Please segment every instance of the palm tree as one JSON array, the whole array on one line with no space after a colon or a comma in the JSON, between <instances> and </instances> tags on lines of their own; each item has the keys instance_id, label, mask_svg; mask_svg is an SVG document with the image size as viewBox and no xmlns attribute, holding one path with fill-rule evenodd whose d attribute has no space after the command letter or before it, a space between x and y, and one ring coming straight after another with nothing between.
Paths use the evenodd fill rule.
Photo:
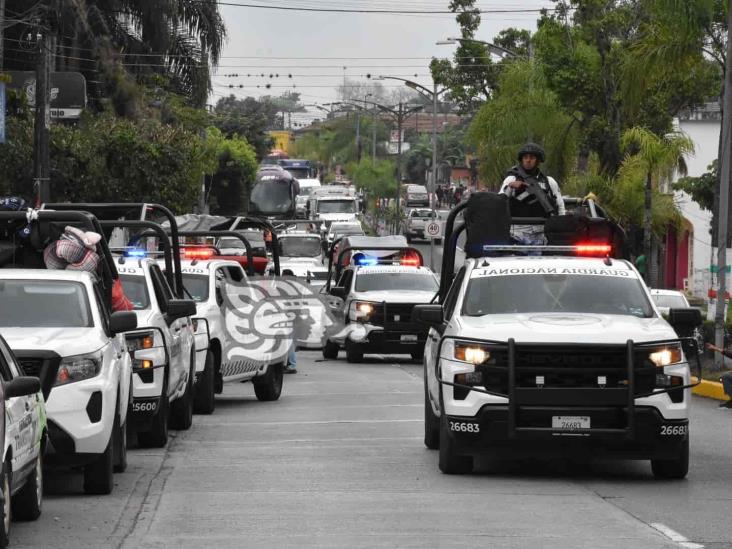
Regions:
<instances>
[{"instance_id":1,"label":"palm tree","mask_svg":"<svg viewBox=\"0 0 732 549\"><path fill-rule=\"evenodd\" d=\"M677 172L686 176L686 164L683 156L694 153L694 145L692 139L680 132L674 132L663 136L659 136L642 127L634 127L622 133L621 146L626 153L625 163L636 162L642 166L645 172L644 210L643 223L643 250L648 265L651 257L652 219L652 195L655 184L656 188L662 180L668 180ZM650 284L650 269L646 269L646 282Z\"/></svg>"},{"instance_id":2,"label":"palm tree","mask_svg":"<svg viewBox=\"0 0 732 549\"><path fill-rule=\"evenodd\" d=\"M108 96L111 90L124 93L124 75L131 75L139 81L153 82L158 86L166 87L189 97L196 106L204 104L211 86L210 70L218 64L225 36L225 29L216 0L53 0L54 9L41 2L37 3L31 13L27 7L27 0L7 0L7 13L24 13L29 24L12 26L6 34L6 48L17 51L27 33L35 30L34 20L44 21L43 26L55 30L58 38L56 61L61 69L82 71L91 84L90 91L100 97ZM36 54L19 52L13 61L6 63L9 68L32 69Z\"/></svg>"}]
</instances>

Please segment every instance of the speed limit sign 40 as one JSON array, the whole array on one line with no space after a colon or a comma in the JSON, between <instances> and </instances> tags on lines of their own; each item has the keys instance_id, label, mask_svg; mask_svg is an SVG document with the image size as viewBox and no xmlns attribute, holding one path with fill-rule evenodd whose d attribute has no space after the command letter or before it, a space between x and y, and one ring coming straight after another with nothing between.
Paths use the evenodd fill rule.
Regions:
<instances>
[{"instance_id":1,"label":"speed limit sign 40","mask_svg":"<svg viewBox=\"0 0 732 549\"><path fill-rule=\"evenodd\" d=\"M426 232L429 237L433 239L440 238L442 230L442 224L438 222L431 222L426 225Z\"/></svg>"}]
</instances>

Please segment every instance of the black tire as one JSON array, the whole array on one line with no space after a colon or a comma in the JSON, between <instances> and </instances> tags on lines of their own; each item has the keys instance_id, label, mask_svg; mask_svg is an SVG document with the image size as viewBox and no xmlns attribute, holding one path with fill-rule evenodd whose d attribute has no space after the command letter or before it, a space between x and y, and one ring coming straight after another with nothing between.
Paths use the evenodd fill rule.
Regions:
<instances>
[{"instance_id":1,"label":"black tire","mask_svg":"<svg viewBox=\"0 0 732 549\"><path fill-rule=\"evenodd\" d=\"M188 430L192 425L193 419L194 397L195 358L195 351L189 364L189 376L184 395L180 398L174 401L170 406L170 413L169 424L170 428L177 430Z\"/></svg>"},{"instance_id":2,"label":"black tire","mask_svg":"<svg viewBox=\"0 0 732 549\"><path fill-rule=\"evenodd\" d=\"M322 352L324 359L330 360L334 360L338 358L339 350L339 344L329 341L327 341L323 347Z\"/></svg>"},{"instance_id":3,"label":"black tire","mask_svg":"<svg viewBox=\"0 0 732 549\"><path fill-rule=\"evenodd\" d=\"M345 345L346 349L346 358L349 363L359 363L363 361L364 356L364 352L362 347L358 344L349 340L347 340Z\"/></svg>"},{"instance_id":4,"label":"black tire","mask_svg":"<svg viewBox=\"0 0 732 549\"><path fill-rule=\"evenodd\" d=\"M452 440L449 436L447 425L447 421L443 417L440 421L439 458L439 468L442 473L447 474L466 474L472 472L473 464L473 460L472 456L457 455L453 446Z\"/></svg>"},{"instance_id":5,"label":"black tire","mask_svg":"<svg viewBox=\"0 0 732 549\"><path fill-rule=\"evenodd\" d=\"M425 399L424 438L424 443L427 448L433 450L439 449L440 443L440 422L438 417L434 413L429 399L427 387L425 385Z\"/></svg>"},{"instance_id":6,"label":"black tire","mask_svg":"<svg viewBox=\"0 0 732 549\"><path fill-rule=\"evenodd\" d=\"M195 387L194 412L200 414L213 414L215 407L215 374L213 353L209 350L206 355L205 364L204 369L198 382Z\"/></svg>"},{"instance_id":7,"label":"black tire","mask_svg":"<svg viewBox=\"0 0 732 549\"><path fill-rule=\"evenodd\" d=\"M42 509L43 491L43 448L41 448L36 462L36 466L24 485L12 498L11 503L12 510L11 512L13 520L24 521L35 521L40 517Z\"/></svg>"},{"instance_id":8,"label":"black tire","mask_svg":"<svg viewBox=\"0 0 732 549\"><path fill-rule=\"evenodd\" d=\"M121 424L119 416L119 407L115 412L115 420L113 433L115 437L114 442L114 473L123 473L127 468L127 432L126 425Z\"/></svg>"},{"instance_id":9,"label":"black tire","mask_svg":"<svg viewBox=\"0 0 732 549\"><path fill-rule=\"evenodd\" d=\"M267 372L262 376L258 376L252 379L256 398L261 401L276 401L280 398L283 382L283 370L284 366L281 364L268 365Z\"/></svg>"},{"instance_id":10,"label":"black tire","mask_svg":"<svg viewBox=\"0 0 732 549\"><path fill-rule=\"evenodd\" d=\"M149 430L144 432L138 432L137 437L139 446L145 448L162 448L167 444L168 438L169 404L167 393L167 387L164 387L164 393L161 397L158 412L154 417L151 426Z\"/></svg>"},{"instance_id":11,"label":"black tire","mask_svg":"<svg viewBox=\"0 0 732 549\"><path fill-rule=\"evenodd\" d=\"M10 464L7 460L3 465L1 477L2 493L2 521L0 521L0 547L7 547L9 543L9 538L10 526L12 515L12 509L10 492Z\"/></svg>"},{"instance_id":12,"label":"black tire","mask_svg":"<svg viewBox=\"0 0 732 549\"><path fill-rule=\"evenodd\" d=\"M683 443L676 458L670 459L663 459L651 460L651 465L653 474L656 479L683 479L687 476L689 467L689 440L688 436Z\"/></svg>"},{"instance_id":13,"label":"black tire","mask_svg":"<svg viewBox=\"0 0 732 549\"><path fill-rule=\"evenodd\" d=\"M94 462L85 466L83 474L84 478L83 487L86 494L105 495L112 493L114 483L113 477L114 461L114 443L115 435L113 430L110 436L107 446L104 452L98 456Z\"/></svg>"},{"instance_id":14,"label":"black tire","mask_svg":"<svg viewBox=\"0 0 732 549\"><path fill-rule=\"evenodd\" d=\"M406 237L407 243L411 244L413 240L412 236L408 235Z\"/></svg>"}]
</instances>

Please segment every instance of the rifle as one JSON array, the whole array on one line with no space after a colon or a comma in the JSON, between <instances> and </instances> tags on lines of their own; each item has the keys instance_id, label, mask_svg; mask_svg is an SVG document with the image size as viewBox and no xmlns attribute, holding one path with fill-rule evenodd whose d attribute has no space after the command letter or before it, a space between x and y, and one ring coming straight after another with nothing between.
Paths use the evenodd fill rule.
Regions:
<instances>
[{"instance_id":1,"label":"rifle","mask_svg":"<svg viewBox=\"0 0 732 549\"><path fill-rule=\"evenodd\" d=\"M539 203L548 215L554 214L556 209L549 200L545 191L541 187L539 183L535 177L526 173L520 165L516 171L517 178L521 179L525 185L525 191L534 196Z\"/></svg>"}]
</instances>

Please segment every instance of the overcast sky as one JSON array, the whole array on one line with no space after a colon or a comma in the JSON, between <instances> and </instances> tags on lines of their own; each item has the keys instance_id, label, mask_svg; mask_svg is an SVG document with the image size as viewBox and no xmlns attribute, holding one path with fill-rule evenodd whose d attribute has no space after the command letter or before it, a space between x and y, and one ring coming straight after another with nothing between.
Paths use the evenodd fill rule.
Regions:
<instances>
[{"instance_id":1,"label":"overcast sky","mask_svg":"<svg viewBox=\"0 0 732 549\"><path fill-rule=\"evenodd\" d=\"M222 5L221 10L227 27L228 39L219 68L213 76L213 102L222 96L232 93L239 96L279 95L288 89L300 92L304 103L325 103L338 99L336 87L343 83L344 75L351 80L365 80L367 74L387 74L411 79L432 88L428 65L432 57L452 57L455 46L438 46L434 42L460 34L453 14L380 14L291 11ZM449 0L223 0L222 2L303 8L426 11L447 11ZM536 29L537 12L496 13L500 10L530 10L554 5L550 0L478 0L478 8L497 11L484 14L476 38L489 41L502 29L509 27ZM318 110L313 108L311 114L298 115L297 119L306 122L317 116ZM384 81L384 87L398 87L396 81ZM269 90L264 87L268 82L273 86ZM270 74L280 75L269 79ZM238 87L229 90L230 84Z\"/></svg>"}]
</instances>

